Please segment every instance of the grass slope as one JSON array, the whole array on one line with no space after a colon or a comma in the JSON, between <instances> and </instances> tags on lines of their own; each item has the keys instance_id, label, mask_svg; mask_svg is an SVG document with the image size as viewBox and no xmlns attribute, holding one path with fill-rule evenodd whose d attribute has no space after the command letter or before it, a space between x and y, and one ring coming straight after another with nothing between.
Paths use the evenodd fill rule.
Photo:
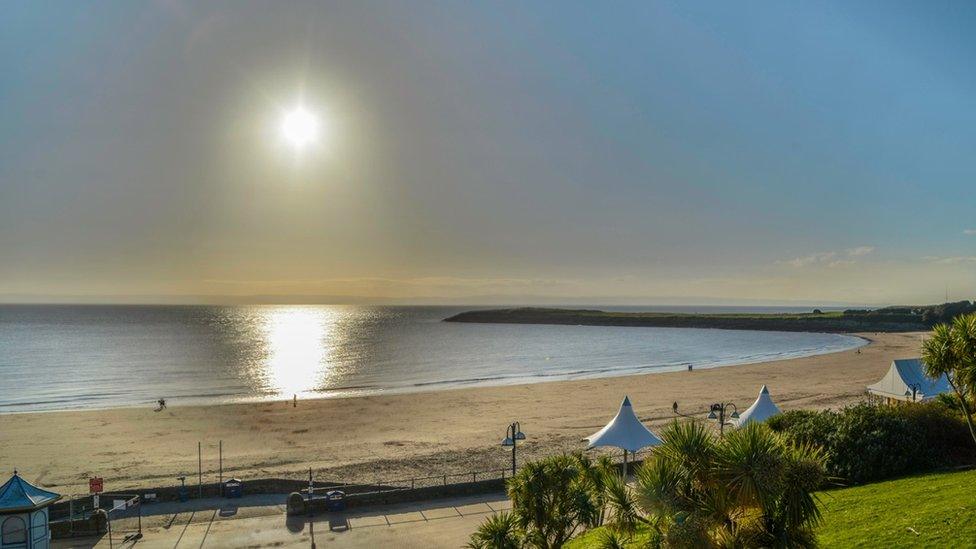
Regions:
<instances>
[{"instance_id":1,"label":"grass slope","mask_svg":"<svg viewBox=\"0 0 976 549\"><path fill-rule=\"evenodd\" d=\"M822 493L821 499L825 522L818 532L818 538L823 547L976 547L976 470L956 473L939 473L911 477Z\"/></svg>"},{"instance_id":2,"label":"grass slope","mask_svg":"<svg viewBox=\"0 0 976 549\"><path fill-rule=\"evenodd\" d=\"M819 493L825 522L818 530L818 540L824 548L976 547L976 470L963 472L930 474ZM599 548L600 529L594 529L575 539L567 545L567 549ZM641 547L641 543L634 543L632 547ZM637 535L642 540L647 536Z\"/></svg>"}]
</instances>

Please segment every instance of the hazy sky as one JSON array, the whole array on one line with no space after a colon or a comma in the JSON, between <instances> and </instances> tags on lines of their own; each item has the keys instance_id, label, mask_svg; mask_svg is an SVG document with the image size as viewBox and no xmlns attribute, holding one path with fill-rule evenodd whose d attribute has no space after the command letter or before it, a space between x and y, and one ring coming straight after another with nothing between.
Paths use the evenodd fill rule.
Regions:
<instances>
[{"instance_id":1,"label":"hazy sky","mask_svg":"<svg viewBox=\"0 0 976 549\"><path fill-rule=\"evenodd\" d=\"M5 3L0 29L0 299L60 299L66 296L177 299L172 296L285 295L489 301L685 302L742 300L868 303L940 302L948 285L951 299L972 298L976 279L976 33L976 4L968 2L645 2L603 4L556 2L357 2L37 2ZM322 115L325 134L319 145L299 155L283 147L277 128L283 111L299 103Z\"/></svg>"}]
</instances>

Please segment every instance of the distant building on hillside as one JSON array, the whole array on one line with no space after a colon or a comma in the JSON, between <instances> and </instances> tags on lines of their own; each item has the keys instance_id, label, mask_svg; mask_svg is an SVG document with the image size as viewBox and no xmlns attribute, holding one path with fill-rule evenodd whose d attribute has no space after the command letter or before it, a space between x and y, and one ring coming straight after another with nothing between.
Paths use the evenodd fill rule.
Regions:
<instances>
[{"instance_id":1,"label":"distant building on hillside","mask_svg":"<svg viewBox=\"0 0 976 549\"><path fill-rule=\"evenodd\" d=\"M924 365L919 358L894 360L885 376L878 382L867 387L868 393L873 396L882 399L887 403L904 402L919 402L931 400L941 393L950 392L951 388L945 375L937 379L931 378L925 374Z\"/></svg>"}]
</instances>

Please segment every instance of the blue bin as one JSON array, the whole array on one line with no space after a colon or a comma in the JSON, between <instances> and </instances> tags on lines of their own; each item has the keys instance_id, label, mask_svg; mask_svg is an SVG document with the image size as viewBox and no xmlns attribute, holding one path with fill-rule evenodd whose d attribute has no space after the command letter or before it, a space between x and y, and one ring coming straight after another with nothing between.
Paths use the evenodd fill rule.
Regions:
<instances>
[{"instance_id":1,"label":"blue bin","mask_svg":"<svg viewBox=\"0 0 976 549\"><path fill-rule=\"evenodd\" d=\"M344 511L345 507L345 492L338 490L334 490L326 493L326 509L329 511Z\"/></svg>"},{"instance_id":2,"label":"blue bin","mask_svg":"<svg viewBox=\"0 0 976 549\"><path fill-rule=\"evenodd\" d=\"M240 498L243 494L243 484L240 479L232 478L224 482L224 496L227 498Z\"/></svg>"}]
</instances>

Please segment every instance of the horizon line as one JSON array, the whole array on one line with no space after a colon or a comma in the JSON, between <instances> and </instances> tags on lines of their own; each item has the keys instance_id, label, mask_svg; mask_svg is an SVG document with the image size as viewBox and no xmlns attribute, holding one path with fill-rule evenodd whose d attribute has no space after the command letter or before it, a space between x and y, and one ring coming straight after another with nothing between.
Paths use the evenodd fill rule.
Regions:
<instances>
[{"instance_id":1,"label":"horizon line","mask_svg":"<svg viewBox=\"0 0 976 549\"><path fill-rule=\"evenodd\" d=\"M413 297L405 298L386 296L376 297L292 294L286 295L206 295L186 294L164 295L83 295L63 294L49 295L27 294L0 295L0 305L276 305L363 305L386 306L480 306L503 307L564 306L580 307L593 306L638 307L644 306L657 307L827 307L832 308L906 306L918 304L854 302L804 299L800 300L706 297L663 298L659 297L615 296L550 297L546 296L500 296L484 295L453 298L439 297Z\"/></svg>"}]
</instances>

